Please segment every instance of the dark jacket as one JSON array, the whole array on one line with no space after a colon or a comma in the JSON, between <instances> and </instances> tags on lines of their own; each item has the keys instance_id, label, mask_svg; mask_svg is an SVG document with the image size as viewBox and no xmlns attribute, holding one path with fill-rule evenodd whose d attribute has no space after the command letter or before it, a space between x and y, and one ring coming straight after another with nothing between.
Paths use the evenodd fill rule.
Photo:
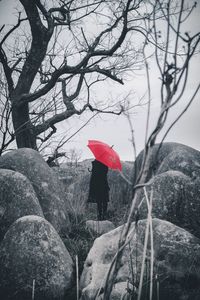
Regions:
<instances>
[{"instance_id":1,"label":"dark jacket","mask_svg":"<svg viewBox=\"0 0 200 300\"><path fill-rule=\"evenodd\" d=\"M100 201L109 201L109 187L107 178L108 168L107 166L96 160L95 159L92 163L92 171L90 180L89 193L88 202L90 202L94 203Z\"/></svg>"}]
</instances>

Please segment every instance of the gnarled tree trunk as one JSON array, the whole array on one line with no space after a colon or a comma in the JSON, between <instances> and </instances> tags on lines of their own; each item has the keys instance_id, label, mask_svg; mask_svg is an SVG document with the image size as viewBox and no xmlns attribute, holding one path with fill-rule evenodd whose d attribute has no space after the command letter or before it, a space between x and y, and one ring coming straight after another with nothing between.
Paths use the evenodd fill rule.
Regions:
<instances>
[{"instance_id":1,"label":"gnarled tree trunk","mask_svg":"<svg viewBox=\"0 0 200 300\"><path fill-rule=\"evenodd\" d=\"M27 103L24 104L18 107L17 106L13 106L12 113L13 126L14 126L16 141L18 149L19 148L24 148L22 147L31 148L37 150L36 139L36 137L34 133L34 129L29 117L29 108Z\"/></svg>"}]
</instances>

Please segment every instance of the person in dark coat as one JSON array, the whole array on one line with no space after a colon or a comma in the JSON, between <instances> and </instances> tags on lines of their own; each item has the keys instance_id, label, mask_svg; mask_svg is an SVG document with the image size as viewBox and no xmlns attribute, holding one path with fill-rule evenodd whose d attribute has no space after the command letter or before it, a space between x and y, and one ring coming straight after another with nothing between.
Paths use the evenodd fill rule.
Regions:
<instances>
[{"instance_id":1,"label":"person in dark coat","mask_svg":"<svg viewBox=\"0 0 200 300\"><path fill-rule=\"evenodd\" d=\"M92 168L89 189L89 193L88 202L97 203L97 216L98 220L104 220L106 219L107 209L109 198L109 187L107 178L108 168L107 166L96 160L95 159L92 163Z\"/></svg>"}]
</instances>

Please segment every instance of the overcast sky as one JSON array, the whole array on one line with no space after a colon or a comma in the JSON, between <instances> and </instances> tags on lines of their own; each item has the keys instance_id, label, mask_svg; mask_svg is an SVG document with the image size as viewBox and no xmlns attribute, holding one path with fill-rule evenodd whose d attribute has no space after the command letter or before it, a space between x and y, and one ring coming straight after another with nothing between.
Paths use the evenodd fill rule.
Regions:
<instances>
[{"instance_id":1,"label":"overcast sky","mask_svg":"<svg viewBox=\"0 0 200 300\"><path fill-rule=\"evenodd\" d=\"M94 118L83 129L66 144L65 149L67 151L71 148L75 147L82 151L82 159L88 158L92 158L92 154L88 148L87 143L89 139L94 139L101 140L114 146L114 148L119 154L122 160L133 160L133 151L130 139L130 129L127 119L123 116L100 115ZM192 105L181 119L173 128L167 137L165 141L179 142L200 150L200 140L199 136L200 124L200 93L198 93ZM110 81L106 85L106 92L99 87L96 92L104 98L111 94L113 98L117 97L124 92L128 92L130 88L133 93L132 100L135 104L138 98L144 95L145 91L147 90L146 85L145 76L140 74L140 76L133 76L128 82L124 81L124 87ZM184 106L187 100L190 99L195 88L199 84L200 56L198 55L193 60L190 70L190 74L188 88L183 99L178 107L174 108L169 116L167 126L173 121ZM132 117L136 142L137 153L142 150L144 143L146 112L145 106L136 109ZM151 119L150 126L150 132L154 127L159 110L159 90L160 82L158 74L154 64L150 68L151 79L152 101ZM63 122L59 127L61 131L67 133L69 136L81 127L92 116L91 113ZM0 0L0 24L7 23L8 19L12 18L11 13L14 0ZM194 30L199 30L200 6L200 1L197 1L197 8L195 13L187 27Z\"/></svg>"}]
</instances>

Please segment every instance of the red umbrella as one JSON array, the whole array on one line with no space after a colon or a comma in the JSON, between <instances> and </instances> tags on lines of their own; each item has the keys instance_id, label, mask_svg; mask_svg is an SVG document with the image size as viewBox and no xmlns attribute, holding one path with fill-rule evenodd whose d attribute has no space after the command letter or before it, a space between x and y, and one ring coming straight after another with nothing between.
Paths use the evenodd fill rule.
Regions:
<instances>
[{"instance_id":1,"label":"red umbrella","mask_svg":"<svg viewBox=\"0 0 200 300\"><path fill-rule=\"evenodd\" d=\"M122 169L122 168L119 156L112 148L114 146L109 146L109 145L100 141L94 140L89 140L88 142L88 146L94 155L96 159L107 166L112 169L117 169L121 171Z\"/></svg>"}]
</instances>

